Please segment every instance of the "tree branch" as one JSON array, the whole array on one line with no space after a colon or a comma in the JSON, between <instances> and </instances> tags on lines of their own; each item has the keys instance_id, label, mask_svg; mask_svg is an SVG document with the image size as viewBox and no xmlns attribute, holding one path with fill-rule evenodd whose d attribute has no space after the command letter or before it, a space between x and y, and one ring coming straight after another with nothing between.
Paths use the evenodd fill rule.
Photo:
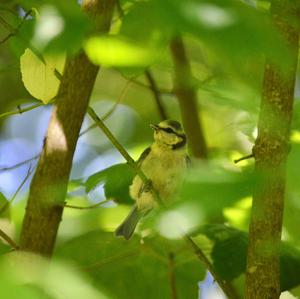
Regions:
<instances>
[{"instance_id":1,"label":"tree branch","mask_svg":"<svg viewBox=\"0 0 300 299\"><path fill-rule=\"evenodd\" d=\"M174 265L174 259L175 257L173 252L170 252L168 256L169 264L169 280L171 292L171 299L177 299L176 281Z\"/></svg>"},{"instance_id":2,"label":"tree branch","mask_svg":"<svg viewBox=\"0 0 300 299\"><path fill-rule=\"evenodd\" d=\"M271 5L271 16L275 26L284 39L290 51L290 57L282 57L286 64L284 68L280 67L278 62L274 64L267 58L265 67L258 127L258 134L253 151L255 159L255 168L257 173L261 175L261 181L254 191L249 232L249 240L247 262L245 299L263 298L268 299L278 299L280 295L280 270L279 253L284 205L286 177L286 162L289 150L289 139L294 97L294 90L297 66L299 34L299 28L295 28L288 20L299 20L299 2L288 0L272 0Z\"/></svg>"},{"instance_id":3,"label":"tree branch","mask_svg":"<svg viewBox=\"0 0 300 299\"><path fill-rule=\"evenodd\" d=\"M197 94L195 89L192 85L193 78L190 65L186 53L181 36L178 36L171 41L170 48L174 66L175 72L174 90L178 100L181 112L182 121L186 132L189 146L193 156L199 158L207 158L208 155L206 141L203 132L201 120L199 115L199 111L197 103Z\"/></svg>"},{"instance_id":4,"label":"tree branch","mask_svg":"<svg viewBox=\"0 0 300 299\"><path fill-rule=\"evenodd\" d=\"M150 70L149 69L145 71L145 75L149 83L149 86L152 91L160 117L161 121L162 120L168 119L165 108L163 105L162 98L161 100L161 95L158 88L153 76Z\"/></svg>"},{"instance_id":5,"label":"tree branch","mask_svg":"<svg viewBox=\"0 0 300 299\"><path fill-rule=\"evenodd\" d=\"M0 237L2 237L13 249L18 250L20 248L12 238L10 238L1 228L0 231Z\"/></svg>"},{"instance_id":6,"label":"tree branch","mask_svg":"<svg viewBox=\"0 0 300 299\"><path fill-rule=\"evenodd\" d=\"M67 59L66 64L59 90L56 104L53 110L43 148L37 168L31 184L28 202L21 232L20 245L23 250L30 251L45 255L51 256L53 251L55 240L63 209L63 204L65 199L72 161L79 133L93 87L99 68L90 62L85 54L82 51L75 56ZM83 0L83 9L88 12L94 23L95 32L107 32L109 28L114 5L114 1L110 0L99 0L95 1L87 0Z\"/></svg>"},{"instance_id":7,"label":"tree branch","mask_svg":"<svg viewBox=\"0 0 300 299\"><path fill-rule=\"evenodd\" d=\"M112 199L108 199L97 203L93 205L87 206L85 207L72 205L66 204L64 204L64 207L75 209L83 210L88 209L92 209L106 203L113 201Z\"/></svg>"},{"instance_id":8,"label":"tree branch","mask_svg":"<svg viewBox=\"0 0 300 299\"><path fill-rule=\"evenodd\" d=\"M236 164L244 160L251 159L249 158L254 158L254 155L252 154L245 156L238 159L235 159L234 162Z\"/></svg>"},{"instance_id":9,"label":"tree branch","mask_svg":"<svg viewBox=\"0 0 300 299\"><path fill-rule=\"evenodd\" d=\"M25 108L22 108L18 107L18 109L14 111L11 111L0 114L0 119L3 118L13 115L17 114L21 114L28 111L32 110L41 106L42 106L46 105L42 103L39 103L35 104Z\"/></svg>"}]
</instances>

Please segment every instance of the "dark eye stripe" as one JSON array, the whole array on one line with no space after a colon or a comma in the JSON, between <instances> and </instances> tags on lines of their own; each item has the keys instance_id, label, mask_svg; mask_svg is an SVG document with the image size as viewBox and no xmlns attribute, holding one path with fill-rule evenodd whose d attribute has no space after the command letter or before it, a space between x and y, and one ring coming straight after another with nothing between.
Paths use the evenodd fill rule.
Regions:
<instances>
[{"instance_id":1,"label":"dark eye stripe","mask_svg":"<svg viewBox=\"0 0 300 299\"><path fill-rule=\"evenodd\" d=\"M176 134L176 132L174 132L174 130L172 128L168 127L167 128L159 127L159 129L168 133L172 133Z\"/></svg>"},{"instance_id":2,"label":"dark eye stripe","mask_svg":"<svg viewBox=\"0 0 300 299\"><path fill-rule=\"evenodd\" d=\"M168 133L172 133L182 138L185 138L185 135L184 134L180 134L174 131L172 128L168 127L167 128L159 127L159 129Z\"/></svg>"}]
</instances>

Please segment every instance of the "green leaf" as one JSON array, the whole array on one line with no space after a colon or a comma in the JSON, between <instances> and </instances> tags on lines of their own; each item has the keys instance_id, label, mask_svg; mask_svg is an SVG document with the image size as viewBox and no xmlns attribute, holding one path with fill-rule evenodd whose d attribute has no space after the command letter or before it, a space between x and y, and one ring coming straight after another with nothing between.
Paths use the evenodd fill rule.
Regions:
<instances>
[{"instance_id":1,"label":"green leaf","mask_svg":"<svg viewBox=\"0 0 300 299\"><path fill-rule=\"evenodd\" d=\"M26 49L24 53L20 59L20 64L23 82L25 87L31 95L40 100L46 104L55 97L58 91L59 86L60 82L56 74L57 70L60 74L64 71L63 70L65 62L65 55L56 56L50 55L45 56L43 61L34 54L30 49Z\"/></svg>"},{"instance_id":2,"label":"green leaf","mask_svg":"<svg viewBox=\"0 0 300 299\"><path fill-rule=\"evenodd\" d=\"M159 53L158 49L150 48L144 45L136 43L127 39L122 38L118 37L106 36L108 37L93 37L87 40L84 48L89 58L92 62L96 64L105 66L124 67L135 67L148 66L154 62L157 58Z\"/></svg>"},{"instance_id":3,"label":"green leaf","mask_svg":"<svg viewBox=\"0 0 300 299\"><path fill-rule=\"evenodd\" d=\"M88 273L93 280L94 285L101 289L104 287L106 291L112 298L133 299L138 299L147 297L148 299L167 298L171 298L171 289L169 281L170 262L169 257L171 251L174 256L174 275L175 275L178 298L198 298L198 281L204 278L205 272L201 264L193 254L192 256L190 250L183 242L170 242L160 238L145 238L142 242L135 236L129 241L117 238L111 233L107 233L96 231L78 237L60 246L55 253L57 257L69 259L77 264Z\"/></svg>"},{"instance_id":4,"label":"green leaf","mask_svg":"<svg viewBox=\"0 0 300 299\"><path fill-rule=\"evenodd\" d=\"M87 15L83 13L81 8L76 1L43 0L42 1L32 0L25 0L27 1L22 1L24 6L28 8L35 7L38 12L34 28L34 34L30 40L27 40L42 53L50 53L55 54L68 52L70 54L75 54L82 46L83 39L88 31L91 27Z\"/></svg>"},{"instance_id":5,"label":"green leaf","mask_svg":"<svg viewBox=\"0 0 300 299\"><path fill-rule=\"evenodd\" d=\"M206 252L211 260L216 270L223 279L228 280L232 280L245 272L248 241L248 233L223 225L211 224L200 228L198 232L194 234L194 239L200 247L209 248L210 246L209 252ZM281 291L289 290L300 284L300 251L289 244L285 242L282 242L280 256L280 263L281 273L280 277L281 281ZM203 240L203 235L208 239ZM210 240L210 244L206 240Z\"/></svg>"},{"instance_id":6,"label":"green leaf","mask_svg":"<svg viewBox=\"0 0 300 299\"><path fill-rule=\"evenodd\" d=\"M117 164L105 169L90 176L85 183L86 192L89 192L100 184L104 182L104 187L105 195L107 199L113 199L119 203L128 203L132 204L133 202L129 194L129 188L135 175L135 174L131 167L126 163Z\"/></svg>"},{"instance_id":7,"label":"green leaf","mask_svg":"<svg viewBox=\"0 0 300 299\"><path fill-rule=\"evenodd\" d=\"M0 219L1 218L5 218L9 219L10 217L10 206L6 206L10 203L9 202L5 196L4 196L2 192L0 192L0 211L1 212L3 213L0 213ZM3 208L4 210L2 212L2 210Z\"/></svg>"},{"instance_id":8,"label":"green leaf","mask_svg":"<svg viewBox=\"0 0 300 299\"><path fill-rule=\"evenodd\" d=\"M213 50L224 58L237 62L243 57L265 54L277 61L284 52L289 58L287 50L276 32L272 26L267 14L239 1L208 0L190 0L183 2L179 0L167 0L163 2L154 0L157 6L157 10L160 14L160 19L164 21L175 30L181 32L188 32L198 37Z\"/></svg>"},{"instance_id":9,"label":"green leaf","mask_svg":"<svg viewBox=\"0 0 300 299\"><path fill-rule=\"evenodd\" d=\"M29 42L31 39L34 33L34 29L36 21L35 19L27 19L29 20L25 20L21 27L18 29L17 36L10 39L9 42L11 48L13 52L18 58L24 53L25 49L29 47ZM19 21L20 23L20 18Z\"/></svg>"},{"instance_id":10,"label":"green leaf","mask_svg":"<svg viewBox=\"0 0 300 299\"><path fill-rule=\"evenodd\" d=\"M52 261L51 263L37 255L21 252L14 252L1 259L0 263L2 274L0 284L0 291L2 298L18 299L16 298L33 299L53 299L70 298L77 299L81 298L98 299L110 299L101 291L92 286L86 276L73 267L60 261Z\"/></svg>"},{"instance_id":11,"label":"green leaf","mask_svg":"<svg viewBox=\"0 0 300 299\"><path fill-rule=\"evenodd\" d=\"M181 205L197 205L204 215L210 219L216 219L217 216L221 217L223 210L226 207L231 206L239 200L252 194L254 188L257 183L259 178L253 174L252 170L234 171L225 169L212 165L201 164L189 172L178 196L181 199L179 203Z\"/></svg>"}]
</instances>

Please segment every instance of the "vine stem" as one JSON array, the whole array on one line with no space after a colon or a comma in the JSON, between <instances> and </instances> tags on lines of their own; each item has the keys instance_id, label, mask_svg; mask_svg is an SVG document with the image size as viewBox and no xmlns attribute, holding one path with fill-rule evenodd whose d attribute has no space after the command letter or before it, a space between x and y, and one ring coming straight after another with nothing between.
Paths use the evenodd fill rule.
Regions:
<instances>
[{"instance_id":1,"label":"vine stem","mask_svg":"<svg viewBox=\"0 0 300 299\"><path fill-rule=\"evenodd\" d=\"M144 183L148 183L150 181L143 172L137 165L134 160L129 154L126 150L119 142L91 107L88 107L87 112L97 125L103 132L115 147L125 159L129 165L139 176ZM192 248L194 253L213 276L215 280L223 291L226 296L230 299L239 299L238 295L234 291L227 282L222 279L215 270L213 266L204 254L200 247L193 241L191 237L184 233L182 237L185 242ZM161 200L157 191L156 191L151 184L151 191L156 201L163 207L165 206Z\"/></svg>"}]
</instances>

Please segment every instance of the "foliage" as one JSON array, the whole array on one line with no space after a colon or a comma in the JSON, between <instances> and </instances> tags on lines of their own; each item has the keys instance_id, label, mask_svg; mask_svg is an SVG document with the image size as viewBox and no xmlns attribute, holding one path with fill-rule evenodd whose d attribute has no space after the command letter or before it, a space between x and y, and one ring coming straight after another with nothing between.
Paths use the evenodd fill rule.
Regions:
<instances>
[{"instance_id":1,"label":"foliage","mask_svg":"<svg viewBox=\"0 0 300 299\"><path fill-rule=\"evenodd\" d=\"M129 187L132 182L133 178L135 174L128 164L117 164L94 174L89 177L85 183L85 188L86 192L90 191L98 185L104 182L104 187L105 197L108 199L113 199L119 203L127 203L132 204L132 200L129 194Z\"/></svg>"},{"instance_id":2,"label":"foliage","mask_svg":"<svg viewBox=\"0 0 300 299\"><path fill-rule=\"evenodd\" d=\"M169 253L174 253L174 272L179 298L185 298L185 296L196 298L198 290L197 282L204 278L205 272L199 261L194 257L190 255L190 252L186 245L180 242L170 242L158 237L145 238L142 243L139 238L135 237L129 242L117 238L111 233L98 231L94 231L78 237L60 246L57 250L56 255L61 258L65 258L77 263L80 267L86 271L93 280L93 284L101 289L105 289L111 298L140 298L147 294L147 298L169 298L171 290L169 279L169 272L173 270L169 269ZM155 287L153 287L153 279L155 276ZM142 276L144 283L139 283Z\"/></svg>"},{"instance_id":3,"label":"foliage","mask_svg":"<svg viewBox=\"0 0 300 299\"><path fill-rule=\"evenodd\" d=\"M161 121L156 104L159 100L169 119L180 119L180 109L173 90L173 78L174 68L169 49L170 40L179 35L183 38L193 77L188 86L195 90L199 99L198 115L201 119L210 155L210 162L193 162L193 167L188 171L176 197L163 208L154 210L145 217L130 242L115 238L113 232L126 216L133 201L129 195L129 187L135 174L98 128L90 129L91 120L86 116L75 152L69 186L69 197L74 205L87 207L106 199L114 200L86 210L65 208L57 239L54 265L49 275L44 277L42 269L47 261L33 258L34 267L24 267L17 261L13 261L16 270L11 270L5 255L11 248L0 242L2 278L0 285L0 295L5 298L151 298L171 298L171 274L174 274L178 298L198 298L198 282L204 280L206 269L182 240L182 229L189 233L206 255L219 275L242 289L245 269L251 196L260 179L254 172L254 162L250 159L234 164L234 160L251 153L256 134L265 54L274 62L278 62L282 68L289 66L290 53L270 22L269 1L206 0L120 1L121 9L115 9L109 34L93 34L92 23L75 1L45 0L28 0L24 1L5 1L0 6L0 14L9 26L0 22L0 78L1 91L0 104L2 112L15 111L10 118L0 117L0 167L12 166L37 155L41 149L50 115L49 106L55 102L66 55L73 57L81 48L91 61L102 67L90 98L99 116L108 114L105 121L110 130L136 160L140 153L154 141L148 124ZM288 158L285 213L281 254L281 290L289 290L299 285L300 253L299 213L300 121L299 88L296 84L290 153ZM26 164L0 172L0 209L13 197L28 169L27 164L36 167L36 159ZM16 241L20 233L29 186L28 180L17 194L13 204L0 217L0 225L10 217L9 233ZM23 108L36 103L36 99L43 107L21 114ZM144 71L150 71L156 86L152 87ZM24 273L24 269L30 269L29 278Z\"/></svg>"}]
</instances>

